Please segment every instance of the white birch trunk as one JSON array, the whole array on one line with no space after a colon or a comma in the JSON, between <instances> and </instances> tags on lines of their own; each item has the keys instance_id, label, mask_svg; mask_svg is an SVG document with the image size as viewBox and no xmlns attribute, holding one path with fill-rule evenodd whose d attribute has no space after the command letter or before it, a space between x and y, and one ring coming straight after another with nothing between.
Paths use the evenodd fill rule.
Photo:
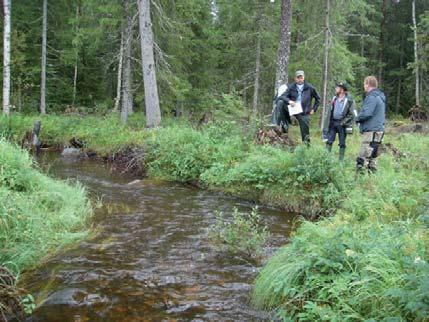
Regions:
<instances>
[{"instance_id":1,"label":"white birch trunk","mask_svg":"<svg viewBox=\"0 0 429 322\"><path fill-rule=\"evenodd\" d=\"M141 46L142 66L144 82L146 115L146 123L147 127L155 127L160 125L161 117L157 84L154 57L154 48L153 33L150 12L150 0L138 0L139 19Z\"/></svg>"},{"instance_id":2,"label":"white birch trunk","mask_svg":"<svg viewBox=\"0 0 429 322\"><path fill-rule=\"evenodd\" d=\"M292 0L282 0L281 7L280 34L279 44L277 58L277 66L276 75L275 91L276 93L280 85L288 83L288 67L290 55L291 33L292 9Z\"/></svg>"},{"instance_id":3,"label":"white birch trunk","mask_svg":"<svg viewBox=\"0 0 429 322\"><path fill-rule=\"evenodd\" d=\"M41 74L40 97L40 113L42 114L46 114L46 58L46 54L47 32L47 0L43 0L43 16L42 39L42 45Z\"/></svg>"},{"instance_id":4,"label":"white birch trunk","mask_svg":"<svg viewBox=\"0 0 429 322\"><path fill-rule=\"evenodd\" d=\"M11 0L3 0L4 25L3 38L3 100L3 112L6 116L10 114L10 63L11 35Z\"/></svg>"},{"instance_id":5,"label":"white birch trunk","mask_svg":"<svg viewBox=\"0 0 429 322\"><path fill-rule=\"evenodd\" d=\"M254 118L258 115L259 92L260 73L261 65L261 49L262 27L262 15L263 5L260 0L258 3L259 6L257 16L257 39L256 50L255 73L254 83L253 106L253 116Z\"/></svg>"},{"instance_id":6,"label":"white birch trunk","mask_svg":"<svg viewBox=\"0 0 429 322\"><path fill-rule=\"evenodd\" d=\"M117 85L115 102L114 107L114 111L118 111L119 107L119 104L121 100L122 79L123 60L124 42L124 32L122 29L121 36L121 40L120 47L118 64Z\"/></svg>"}]
</instances>

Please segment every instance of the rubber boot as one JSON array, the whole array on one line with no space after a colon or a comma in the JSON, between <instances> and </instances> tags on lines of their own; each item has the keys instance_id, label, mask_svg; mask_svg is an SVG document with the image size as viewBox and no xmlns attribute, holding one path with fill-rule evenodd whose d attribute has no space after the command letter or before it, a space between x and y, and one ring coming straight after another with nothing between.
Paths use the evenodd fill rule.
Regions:
<instances>
[{"instance_id":1,"label":"rubber boot","mask_svg":"<svg viewBox=\"0 0 429 322\"><path fill-rule=\"evenodd\" d=\"M347 148L340 148L339 151L339 161L342 162L344 161L345 153L345 149Z\"/></svg>"},{"instance_id":2,"label":"rubber boot","mask_svg":"<svg viewBox=\"0 0 429 322\"><path fill-rule=\"evenodd\" d=\"M329 152L331 152L332 148L332 144L326 144L326 150Z\"/></svg>"}]
</instances>

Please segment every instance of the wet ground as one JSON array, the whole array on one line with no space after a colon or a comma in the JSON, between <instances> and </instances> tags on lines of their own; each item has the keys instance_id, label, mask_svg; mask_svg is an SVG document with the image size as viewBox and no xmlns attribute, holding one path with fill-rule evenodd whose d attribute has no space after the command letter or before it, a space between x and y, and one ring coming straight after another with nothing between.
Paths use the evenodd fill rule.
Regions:
<instances>
[{"instance_id":1,"label":"wet ground","mask_svg":"<svg viewBox=\"0 0 429 322\"><path fill-rule=\"evenodd\" d=\"M250 262L217 253L210 245L207 239L207 229L214 223L216 211L231 213L234 207L249 212L254 205L235 198L180 185L163 183L147 179L130 184L135 179L110 172L107 166L93 161L70 161L50 156L40 162L55 177L81 180L89 189L93 197L101 199L104 204L94 220L99 233L95 236L61 252L37 270L25 276L23 286L33 293L40 305L28 321L249 321L263 321L269 318L267 313L253 310L249 305L251 287L260 267ZM279 246L285 244L294 216L283 212L259 208L272 235L266 250L270 254Z\"/></svg>"}]
</instances>

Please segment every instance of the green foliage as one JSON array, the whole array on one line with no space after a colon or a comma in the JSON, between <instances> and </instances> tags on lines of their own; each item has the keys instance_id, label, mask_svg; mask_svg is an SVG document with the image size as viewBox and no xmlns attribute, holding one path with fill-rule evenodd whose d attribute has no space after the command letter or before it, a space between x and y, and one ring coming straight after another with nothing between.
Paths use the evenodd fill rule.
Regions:
<instances>
[{"instance_id":1,"label":"green foliage","mask_svg":"<svg viewBox=\"0 0 429 322\"><path fill-rule=\"evenodd\" d=\"M427 319L429 307L427 287L427 274L429 267L429 236L427 228L428 187L426 161L429 141L427 137L416 135L402 135L394 143L407 157L398 160L384 154L380 160L380 172L374 175L357 177L353 183L349 183L347 195L338 206L336 216L314 223L304 221L293 237L291 243L281 248L263 269L257 279L253 295L254 304L260 308L274 309L279 317L286 321L320 321L383 321L387 319L421 321Z\"/></svg>"},{"instance_id":2,"label":"green foliage","mask_svg":"<svg viewBox=\"0 0 429 322\"><path fill-rule=\"evenodd\" d=\"M262 218L258 213L256 208L252 209L250 214L241 213L235 208L231 218L229 218L222 212L217 213L215 224L210 227L209 232L209 237L212 244L220 251L226 251L234 255L244 256L248 258L256 258L263 254L263 248L266 243L269 236L269 232L263 222Z\"/></svg>"},{"instance_id":3,"label":"green foliage","mask_svg":"<svg viewBox=\"0 0 429 322\"><path fill-rule=\"evenodd\" d=\"M32 129L34 121L39 120L42 122L41 141L48 145L53 145L68 146L73 137L84 143L86 149L96 151L101 155L116 153L127 147L132 147L141 144L143 140L143 133L141 130L145 123L144 119L141 114L136 113L130 117L128 126L126 126L120 122L118 115L113 113L105 116L101 116L79 115L66 117L53 115L39 116L26 116L15 114L9 117L0 116L0 133L12 140L18 143L23 137L25 132Z\"/></svg>"},{"instance_id":4,"label":"green foliage","mask_svg":"<svg viewBox=\"0 0 429 322\"><path fill-rule=\"evenodd\" d=\"M27 294L22 298L21 303L22 304L24 308L24 312L28 315L32 314L36 306L34 298L31 294Z\"/></svg>"},{"instance_id":5,"label":"green foliage","mask_svg":"<svg viewBox=\"0 0 429 322\"><path fill-rule=\"evenodd\" d=\"M60 246L78 240L87 234L86 228L91 211L91 207L85 189L79 184L70 184L50 178L42 174L35 168L31 159L26 152L21 151L16 147L0 138L0 265L8 267L16 272L28 267L36 263L49 252Z\"/></svg>"}]
</instances>

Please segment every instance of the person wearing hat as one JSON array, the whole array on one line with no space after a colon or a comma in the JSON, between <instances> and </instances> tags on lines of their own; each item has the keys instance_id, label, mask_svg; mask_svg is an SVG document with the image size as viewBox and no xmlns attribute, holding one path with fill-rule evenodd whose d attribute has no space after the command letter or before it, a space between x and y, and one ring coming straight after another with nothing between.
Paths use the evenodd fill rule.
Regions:
<instances>
[{"instance_id":1,"label":"person wearing hat","mask_svg":"<svg viewBox=\"0 0 429 322\"><path fill-rule=\"evenodd\" d=\"M326 108L324 117L323 128L323 135L326 142L326 147L328 151L332 151L332 146L338 133L339 139L339 160L343 161L345 156L347 132L351 132L355 114L355 102L351 95L348 94L348 84L345 82L337 82L335 88L335 94L330 105Z\"/></svg>"},{"instance_id":2,"label":"person wearing hat","mask_svg":"<svg viewBox=\"0 0 429 322\"><path fill-rule=\"evenodd\" d=\"M299 105L303 112L294 115L298 121L300 128L302 141L308 145L310 142L310 134L309 130L310 124L310 115L317 111L317 109L320 103L320 97L315 88L309 83L305 81L305 76L304 71L298 70L295 74L295 82L288 85L285 91L277 96L276 101L276 106L273 112L273 120L274 125L281 126L284 132L287 132L288 124L290 121L290 112L288 106L295 107Z\"/></svg>"}]
</instances>

